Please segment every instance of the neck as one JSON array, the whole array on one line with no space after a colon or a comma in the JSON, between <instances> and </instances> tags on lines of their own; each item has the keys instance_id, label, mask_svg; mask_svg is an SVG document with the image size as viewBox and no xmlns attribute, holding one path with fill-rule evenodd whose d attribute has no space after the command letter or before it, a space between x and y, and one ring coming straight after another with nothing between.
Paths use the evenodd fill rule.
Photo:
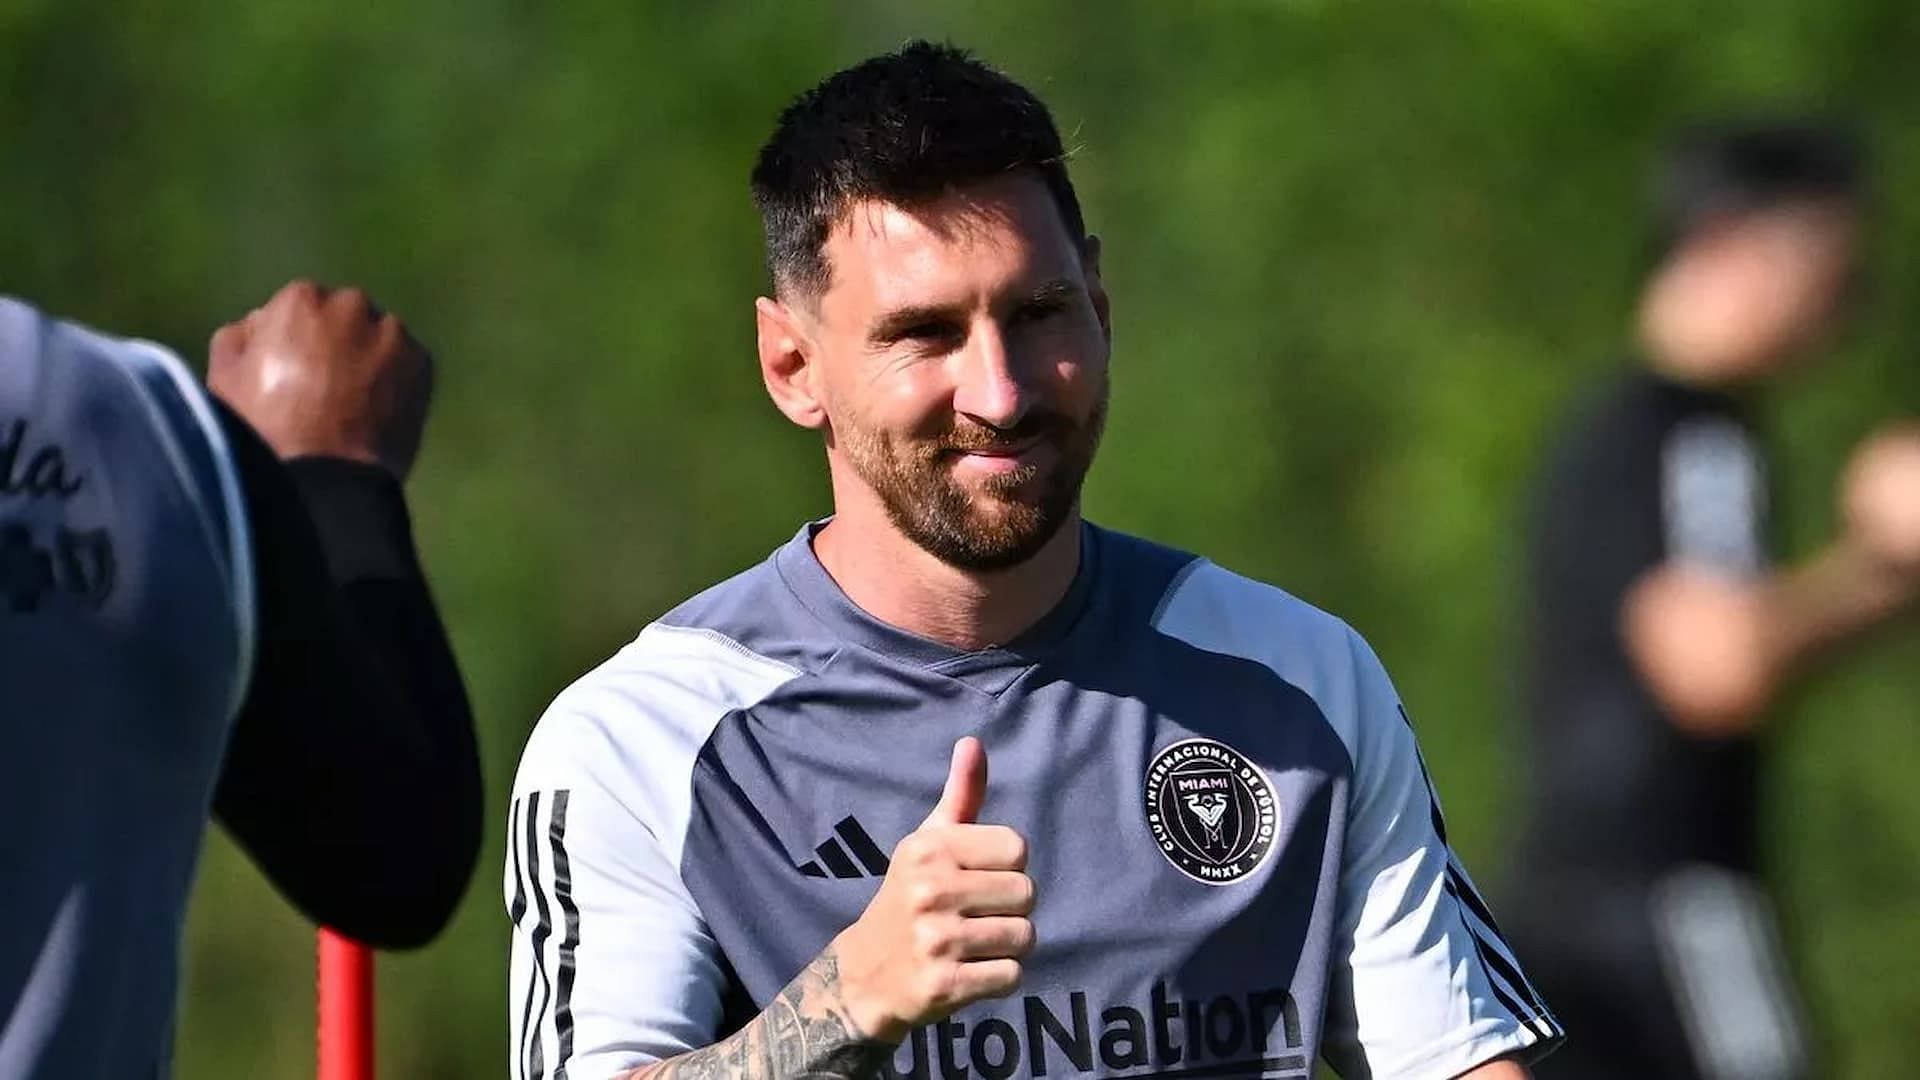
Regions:
<instances>
[{"instance_id":1,"label":"neck","mask_svg":"<svg viewBox=\"0 0 1920 1080\"><path fill-rule=\"evenodd\" d=\"M1699 358L1683 353L1664 351L1648 343L1642 343L1647 365L1657 373L1676 383L1706 391L1734 391L1746 380L1736 374L1743 369L1738 364L1724 364L1712 358Z\"/></svg>"},{"instance_id":2,"label":"neck","mask_svg":"<svg viewBox=\"0 0 1920 1080\"><path fill-rule=\"evenodd\" d=\"M1017 566L995 571L969 571L939 561L902 535L877 507L851 506L841 503L833 520L814 537L813 548L826 571L857 606L881 621L957 649L972 651L1009 642L1039 621L1061 601L1071 586L1081 560L1080 519L1077 509L1038 553Z\"/></svg>"}]
</instances>

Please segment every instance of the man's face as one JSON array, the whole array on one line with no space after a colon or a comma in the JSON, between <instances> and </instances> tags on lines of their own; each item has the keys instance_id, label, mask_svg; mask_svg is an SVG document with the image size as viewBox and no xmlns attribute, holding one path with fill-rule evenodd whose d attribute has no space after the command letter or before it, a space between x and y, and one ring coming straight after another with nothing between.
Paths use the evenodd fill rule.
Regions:
<instances>
[{"instance_id":1,"label":"man's face","mask_svg":"<svg viewBox=\"0 0 1920 1080\"><path fill-rule=\"evenodd\" d=\"M809 319L815 392L824 406L830 463L838 484L856 482L876 496L893 525L918 546L953 567L989 571L1017 565L1036 554L1074 514L1101 435L1108 396L1109 333L1093 244L1083 255L1039 178L1015 174L909 207L874 201L853 205L831 231L824 252L832 277Z\"/></svg>"},{"instance_id":2,"label":"man's face","mask_svg":"<svg viewBox=\"0 0 1920 1080\"><path fill-rule=\"evenodd\" d=\"M1701 318L1718 322L1717 335L1728 342L1729 351L1782 364L1811 346L1834 327L1856 276L1859 252L1857 212L1839 201L1807 200L1749 214L1731 224L1712 242L1707 272L1691 302Z\"/></svg>"}]
</instances>

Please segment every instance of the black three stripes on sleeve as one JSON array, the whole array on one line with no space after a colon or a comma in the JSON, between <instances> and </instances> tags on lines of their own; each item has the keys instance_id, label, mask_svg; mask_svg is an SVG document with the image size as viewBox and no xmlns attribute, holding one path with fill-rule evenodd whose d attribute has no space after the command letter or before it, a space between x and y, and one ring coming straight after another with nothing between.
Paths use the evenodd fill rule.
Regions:
<instances>
[{"instance_id":1,"label":"black three stripes on sleeve","mask_svg":"<svg viewBox=\"0 0 1920 1080\"><path fill-rule=\"evenodd\" d=\"M1490 974L1489 981L1495 995L1512 1015L1544 1035L1554 1034L1545 1018L1550 1015L1543 1001L1513 961L1503 951L1499 928L1490 909L1456 866L1449 850L1444 887L1446 892L1463 911L1462 922L1481 962ZM1432 828L1443 847L1447 845L1447 830L1436 791L1422 759L1420 769L1428 798ZM1474 924L1476 918L1496 938L1488 942ZM1413 727L1410 716L1402 703L1397 709L1410 731Z\"/></svg>"},{"instance_id":2,"label":"black three stripes on sleeve","mask_svg":"<svg viewBox=\"0 0 1920 1080\"><path fill-rule=\"evenodd\" d=\"M530 909L534 919L528 935L536 985L526 988L527 997L521 1006L521 1037L515 1054L518 1080L545 1080L547 1066L545 1029L550 1015L554 1033L553 1080L564 1080L573 1049L574 1027L571 1002L576 973L576 953L580 939L580 921L565 842L570 791L564 789L547 793L547 820L543 838L541 827L542 792L532 792L511 806L509 824L515 885L508 912L516 925L524 929ZM558 914L560 937L550 968L548 954Z\"/></svg>"}]
</instances>

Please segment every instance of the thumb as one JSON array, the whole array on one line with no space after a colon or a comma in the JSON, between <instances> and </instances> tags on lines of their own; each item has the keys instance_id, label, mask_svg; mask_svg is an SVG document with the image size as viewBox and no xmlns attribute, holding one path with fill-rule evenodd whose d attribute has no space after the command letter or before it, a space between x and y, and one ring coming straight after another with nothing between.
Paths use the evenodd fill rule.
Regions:
<instances>
[{"instance_id":1,"label":"thumb","mask_svg":"<svg viewBox=\"0 0 1920 1080\"><path fill-rule=\"evenodd\" d=\"M940 800L926 819L925 824L970 824L975 822L984 801L988 775L988 764L986 754L979 739L968 736L955 742L948 776Z\"/></svg>"}]
</instances>

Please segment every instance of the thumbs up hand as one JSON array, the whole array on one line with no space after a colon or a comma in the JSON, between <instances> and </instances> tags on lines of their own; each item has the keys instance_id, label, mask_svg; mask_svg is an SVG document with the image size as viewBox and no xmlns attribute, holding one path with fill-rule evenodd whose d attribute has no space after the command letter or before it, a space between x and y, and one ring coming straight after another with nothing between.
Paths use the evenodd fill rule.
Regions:
<instances>
[{"instance_id":1,"label":"thumbs up hand","mask_svg":"<svg viewBox=\"0 0 1920 1080\"><path fill-rule=\"evenodd\" d=\"M956 742L943 795L923 823L896 846L886 877L866 910L834 943L846 1012L869 1037L897 1043L912 1029L943 1018L972 1001L1011 994L1023 976L1020 959L1033 948L1034 885L1026 873L1026 841L1009 827L976 823L985 797L988 761L979 741L970 737Z\"/></svg>"}]
</instances>

